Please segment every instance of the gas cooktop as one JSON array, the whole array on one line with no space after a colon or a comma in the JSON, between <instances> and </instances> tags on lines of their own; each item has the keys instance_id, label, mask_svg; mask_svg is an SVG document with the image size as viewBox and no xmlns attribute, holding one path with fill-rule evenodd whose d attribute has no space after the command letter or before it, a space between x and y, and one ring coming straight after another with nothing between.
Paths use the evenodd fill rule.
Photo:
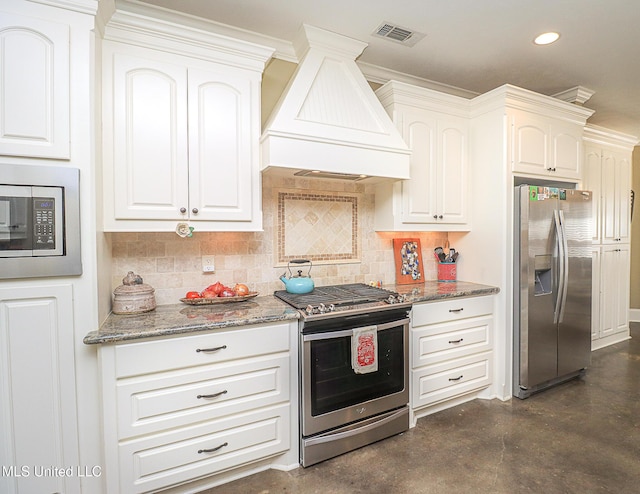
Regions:
<instances>
[{"instance_id":1,"label":"gas cooktop","mask_svg":"<svg viewBox=\"0 0 640 494\"><path fill-rule=\"evenodd\" d=\"M316 287L311 292L304 294L294 294L283 290L274 292L274 296L302 311L306 316L319 315L343 311L350 311L406 302L404 296L392 291L367 285L363 283L350 284Z\"/></svg>"}]
</instances>

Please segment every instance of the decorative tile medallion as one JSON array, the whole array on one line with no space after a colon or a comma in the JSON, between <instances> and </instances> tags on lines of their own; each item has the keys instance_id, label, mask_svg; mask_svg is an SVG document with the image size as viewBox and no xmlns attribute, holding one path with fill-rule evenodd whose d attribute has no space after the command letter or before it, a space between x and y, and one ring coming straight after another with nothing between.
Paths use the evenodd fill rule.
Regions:
<instances>
[{"instance_id":1,"label":"decorative tile medallion","mask_svg":"<svg viewBox=\"0 0 640 494\"><path fill-rule=\"evenodd\" d=\"M352 196L298 192L278 192L277 259L278 264L286 264L289 260L304 258L319 264L327 263L359 261L358 222L358 196Z\"/></svg>"}]
</instances>

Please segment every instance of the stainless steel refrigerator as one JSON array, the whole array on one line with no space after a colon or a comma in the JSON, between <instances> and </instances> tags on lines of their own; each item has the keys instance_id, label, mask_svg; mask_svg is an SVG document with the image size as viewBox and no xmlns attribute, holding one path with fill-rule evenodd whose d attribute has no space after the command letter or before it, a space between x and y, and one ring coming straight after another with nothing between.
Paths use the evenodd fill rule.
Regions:
<instances>
[{"instance_id":1,"label":"stainless steel refrigerator","mask_svg":"<svg viewBox=\"0 0 640 494\"><path fill-rule=\"evenodd\" d=\"M521 185L515 188L515 229L514 364L513 395L522 398L567 380L583 375L590 362L591 341L592 231L592 193L588 191L526 185Z\"/></svg>"}]
</instances>

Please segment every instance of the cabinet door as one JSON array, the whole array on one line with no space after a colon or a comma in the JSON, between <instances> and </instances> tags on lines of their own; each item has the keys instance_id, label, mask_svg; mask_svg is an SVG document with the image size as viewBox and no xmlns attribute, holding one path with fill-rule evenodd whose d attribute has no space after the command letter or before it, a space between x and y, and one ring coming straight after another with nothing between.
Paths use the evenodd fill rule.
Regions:
<instances>
[{"instance_id":1,"label":"cabinet door","mask_svg":"<svg viewBox=\"0 0 640 494\"><path fill-rule=\"evenodd\" d=\"M629 292L629 245L622 245L611 245L603 247L601 263L601 292L602 290L600 313L601 318L600 329L600 338L619 332L628 330Z\"/></svg>"},{"instance_id":2,"label":"cabinet door","mask_svg":"<svg viewBox=\"0 0 640 494\"><path fill-rule=\"evenodd\" d=\"M411 161L411 179L402 182L402 222L424 224L463 224L467 222L467 152L468 128L466 119L438 115L425 111L403 110L401 114L402 121L401 132L412 152Z\"/></svg>"},{"instance_id":3,"label":"cabinet door","mask_svg":"<svg viewBox=\"0 0 640 494\"><path fill-rule=\"evenodd\" d=\"M615 228L616 234L615 238L617 242L628 243L630 238L630 204L631 182L631 165L630 158L626 154L616 152L614 155L616 164L615 175L615 210L616 214L615 218L616 222Z\"/></svg>"},{"instance_id":4,"label":"cabinet door","mask_svg":"<svg viewBox=\"0 0 640 494\"><path fill-rule=\"evenodd\" d=\"M79 467L76 404L73 324L73 294L71 285L52 286L12 287L0 288L0 438L0 463L4 471L0 478L0 493L46 493L53 492L80 493L79 475L44 475L42 470L53 466L61 469Z\"/></svg>"},{"instance_id":5,"label":"cabinet door","mask_svg":"<svg viewBox=\"0 0 640 494\"><path fill-rule=\"evenodd\" d=\"M425 112L406 110L401 112L401 132L405 141L412 152L410 171L411 179L402 182L402 223L419 223L426 224L434 222L437 215L436 206L436 130L436 119Z\"/></svg>"},{"instance_id":6,"label":"cabinet door","mask_svg":"<svg viewBox=\"0 0 640 494\"><path fill-rule=\"evenodd\" d=\"M217 71L189 69L188 75L189 153L189 205L191 220L248 221L252 220L252 191L259 174L253 173L254 151L251 120L251 81L246 77L237 77Z\"/></svg>"},{"instance_id":7,"label":"cabinet door","mask_svg":"<svg viewBox=\"0 0 640 494\"><path fill-rule=\"evenodd\" d=\"M602 161L600 148L586 145L585 150L584 171L583 190L592 190L592 215L594 228L593 235L593 243L600 243L602 236L602 216L603 202L602 179L601 180L602 168L601 161Z\"/></svg>"},{"instance_id":8,"label":"cabinet door","mask_svg":"<svg viewBox=\"0 0 640 494\"><path fill-rule=\"evenodd\" d=\"M625 243L629 241L630 227L630 173L631 167L629 158L626 154L604 149L602 159L602 232L602 243Z\"/></svg>"},{"instance_id":9,"label":"cabinet door","mask_svg":"<svg viewBox=\"0 0 640 494\"><path fill-rule=\"evenodd\" d=\"M548 175L550 166L548 159L549 155L548 146L548 121L544 118L522 112L513 112L512 129L513 154L512 159L513 172Z\"/></svg>"},{"instance_id":10,"label":"cabinet door","mask_svg":"<svg viewBox=\"0 0 640 494\"><path fill-rule=\"evenodd\" d=\"M2 11L0 15L0 86L2 103L0 107L0 155L68 159L70 155L70 117L69 26L29 17L12 15Z\"/></svg>"},{"instance_id":11,"label":"cabinet door","mask_svg":"<svg viewBox=\"0 0 640 494\"><path fill-rule=\"evenodd\" d=\"M147 50L136 56L117 52L113 54L113 128L105 130L113 134L113 199L116 219L184 219L188 217L188 163L187 140L187 73L184 67L154 60L154 52ZM108 162L104 169L110 173Z\"/></svg>"},{"instance_id":12,"label":"cabinet door","mask_svg":"<svg viewBox=\"0 0 640 494\"><path fill-rule=\"evenodd\" d=\"M437 205L436 212L440 223L467 223L467 148L468 136L467 123L465 119L443 118L438 121L438 154L436 174L436 189Z\"/></svg>"},{"instance_id":13,"label":"cabinet door","mask_svg":"<svg viewBox=\"0 0 640 494\"><path fill-rule=\"evenodd\" d=\"M582 140L581 129L575 125L562 122L557 122L553 121L549 125L551 145L550 167L555 176L566 178L581 179L582 148Z\"/></svg>"},{"instance_id":14,"label":"cabinet door","mask_svg":"<svg viewBox=\"0 0 640 494\"><path fill-rule=\"evenodd\" d=\"M617 253L615 269L616 275L615 284L616 282L616 301L615 305L616 309L616 315L614 325L614 332L619 332L628 331L629 325L629 315L630 279L629 280L630 266L630 246L628 244L616 246Z\"/></svg>"},{"instance_id":15,"label":"cabinet door","mask_svg":"<svg viewBox=\"0 0 640 494\"><path fill-rule=\"evenodd\" d=\"M582 126L561 121L557 119L514 110L512 114L513 149L512 164L514 172L539 175L555 179L566 179L577 180L581 178L582 149Z\"/></svg>"}]
</instances>

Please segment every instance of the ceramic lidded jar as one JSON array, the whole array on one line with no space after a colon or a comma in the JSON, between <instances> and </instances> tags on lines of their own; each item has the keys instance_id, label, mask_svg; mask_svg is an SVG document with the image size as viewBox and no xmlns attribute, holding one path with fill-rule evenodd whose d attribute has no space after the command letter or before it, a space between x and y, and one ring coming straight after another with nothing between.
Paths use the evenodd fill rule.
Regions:
<instances>
[{"instance_id":1,"label":"ceramic lidded jar","mask_svg":"<svg viewBox=\"0 0 640 494\"><path fill-rule=\"evenodd\" d=\"M114 291L114 297L112 311L115 314L137 314L151 311L156 308L155 289L149 285L144 283L140 276L131 271L122 280L123 284L117 287Z\"/></svg>"}]
</instances>

